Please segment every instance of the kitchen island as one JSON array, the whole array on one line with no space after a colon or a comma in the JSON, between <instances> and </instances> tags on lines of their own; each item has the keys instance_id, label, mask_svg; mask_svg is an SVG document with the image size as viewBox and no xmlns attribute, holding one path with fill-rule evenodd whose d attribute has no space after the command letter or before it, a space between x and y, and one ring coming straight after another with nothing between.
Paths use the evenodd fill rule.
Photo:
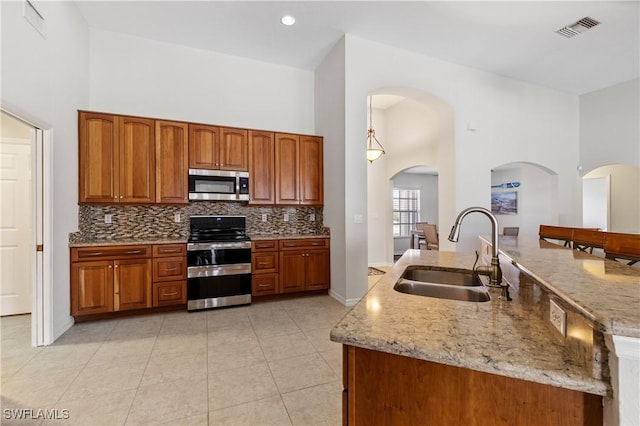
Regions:
<instances>
[{"instance_id":1,"label":"kitchen island","mask_svg":"<svg viewBox=\"0 0 640 426\"><path fill-rule=\"evenodd\" d=\"M464 253L409 250L332 331L331 339L345 345L345 415L352 423L381 421L368 407L367 402L384 403L388 422L394 411L406 416L413 409L427 406L433 395L420 394L411 387L429 382L429 377L418 378L419 373L434 374L435 379L448 384L453 376L460 378L458 399L449 402L457 407L478 410L478 406L460 406L460 400L482 399L490 409L481 412L496 416L477 421L507 424L505 405L522 404L511 414L526 413L527 402L544 402L538 395L547 394L547 401L566 400L563 406L528 406L541 414L530 419L531 424L540 424L547 412L557 413L562 407L570 408L567 398L572 398L577 408L569 416L581 424L602 424L602 397L610 401L615 390L609 375L609 354L604 335L615 333L635 339L640 331L640 283L638 270L607 260L575 252L550 243L521 237L502 242L501 256L506 279L511 286L512 301L501 300L499 292L492 292L490 302L478 303L440 299L399 293L392 288L409 265L471 269L476 255ZM409 371L380 371L378 385L369 390L361 380L355 389L352 375L358 371L358 359L366 361L368 371L375 365L411 366ZM547 317L551 299L567 312L567 337L553 328ZM471 383L485 383L496 377L510 380L496 383L495 393L478 394L490 390L469 387ZM403 377L403 398L393 397L391 386ZM447 389L426 386L421 389L440 394ZM390 358L381 363L372 354ZM357 406L368 409L358 417ZM552 393L565 391L570 392L563 397Z\"/></svg>"}]
</instances>

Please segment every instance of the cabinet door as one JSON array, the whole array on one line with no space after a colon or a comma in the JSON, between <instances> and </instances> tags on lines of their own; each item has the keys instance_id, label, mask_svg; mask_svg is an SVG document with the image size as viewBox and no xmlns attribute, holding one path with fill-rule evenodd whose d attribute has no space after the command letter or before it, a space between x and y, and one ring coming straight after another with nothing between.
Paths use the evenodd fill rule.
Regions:
<instances>
[{"instance_id":1,"label":"cabinet door","mask_svg":"<svg viewBox=\"0 0 640 426\"><path fill-rule=\"evenodd\" d=\"M249 131L249 172L250 176L249 189L250 197L249 204L258 205L272 205L275 201L275 157L274 134L270 132L254 131Z\"/></svg>"},{"instance_id":2,"label":"cabinet door","mask_svg":"<svg viewBox=\"0 0 640 426\"><path fill-rule=\"evenodd\" d=\"M118 146L117 142L118 134L118 122L114 115L79 112L79 203L113 203L118 201Z\"/></svg>"},{"instance_id":3,"label":"cabinet door","mask_svg":"<svg viewBox=\"0 0 640 426\"><path fill-rule=\"evenodd\" d=\"M321 137L311 136L301 136L299 146L299 160L300 166L299 181L300 189L299 197L301 205L308 205L323 206L323 141Z\"/></svg>"},{"instance_id":4,"label":"cabinet door","mask_svg":"<svg viewBox=\"0 0 640 426\"><path fill-rule=\"evenodd\" d=\"M156 121L156 130L155 134L156 140L156 203L188 203L188 125L184 123L164 121Z\"/></svg>"},{"instance_id":5,"label":"cabinet door","mask_svg":"<svg viewBox=\"0 0 640 426\"><path fill-rule=\"evenodd\" d=\"M299 169L298 154L299 136L287 134L276 134L275 147L275 169L276 173L275 188L276 204L299 204L299 192L298 181Z\"/></svg>"},{"instance_id":6,"label":"cabinet door","mask_svg":"<svg viewBox=\"0 0 640 426\"><path fill-rule=\"evenodd\" d=\"M312 290L325 289L329 288L329 250L309 250L306 254L306 271L305 290Z\"/></svg>"},{"instance_id":7,"label":"cabinet door","mask_svg":"<svg viewBox=\"0 0 640 426\"><path fill-rule=\"evenodd\" d=\"M119 311L123 310L147 308L152 306L151 277L151 259L128 259L114 261L114 310Z\"/></svg>"},{"instance_id":8,"label":"cabinet door","mask_svg":"<svg viewBox=\"0 0 640 426\"><path fill-rule=\"evenodd\" d=\"M220 169L236 171L248 171L248 149L247 130L227 128L222 128L220 133Z\"/></svg>"},{"instance_id":9,"label":"cabinet door","mask_svg":"<svg viewBox=\"0 0 640 426\"><path fill-rule=\"evenodd\" d=\"M155 157L154 120L132 117L118 117L119 129L119 201L126 203L153 203L155 199Z\"/></svg>"},{"instance_id":10,"label":"cabinet door","mask_svg":"<svg viewBox=\"0 0 640 426\"><path fill-rule=\"evenodd\" d=\"M71 278L71 316L81 315L103 313L113 311L113 297L114 293L113 268L113 263L110 261L97 261L93 262L80 262L72 263Z\"/></svg>"},{"instance_id":11,"label":"cabinet door","mask_svg":"<svg viewBox=\"0 0 640 426\"><path fill-rule=\"evenodd\" d=\"M305 287L305 259L304 252L300 251L290 251L286 252L280 252L280 263L279 267L280 271L279 275L280 283L279 289L281 293L303 291Z\"/></svg>"},{"instance_id":12,"label":"cabinet door","mask_svg":"<svg viewBox=\"0 0 640 426\"><path fill-rule=\"evenodd\" d=\"M220 169L219 148L219 127L191 124L189 126L189 168L200 169Z\"/></svg>"}]
</instances>

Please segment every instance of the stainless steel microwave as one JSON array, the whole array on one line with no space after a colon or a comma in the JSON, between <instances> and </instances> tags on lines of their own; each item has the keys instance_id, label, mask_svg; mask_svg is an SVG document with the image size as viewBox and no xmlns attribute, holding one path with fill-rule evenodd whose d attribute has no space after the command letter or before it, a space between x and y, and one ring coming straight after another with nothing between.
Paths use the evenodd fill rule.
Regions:
<instances>
[{"instance_id":1,"label":"stainless steel microwave","mask_svg":"<svg viewBox=\"0 0 640 426\"><path fill-rule=\"evenodd\" d=\"M188 181L189 193L189 200L206 200L229 201L249 201L249 172L200 169L189 169L189 177Z\"/></svg>"}]
</instances>

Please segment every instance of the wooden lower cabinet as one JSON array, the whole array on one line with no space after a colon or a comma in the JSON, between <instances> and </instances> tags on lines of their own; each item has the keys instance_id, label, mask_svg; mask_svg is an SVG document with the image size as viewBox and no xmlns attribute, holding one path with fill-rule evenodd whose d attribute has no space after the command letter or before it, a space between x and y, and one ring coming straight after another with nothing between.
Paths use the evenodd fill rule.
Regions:
<instances>
[{"instance_id":1,"label":"wooden lower cabinet","mask_svg":"<svg viewBox=\"0 0 640 426\"><path fill-rule=\"evenodd\" d=\"M344 345L343 350L343 424L348 425L490 425L530 425L534 426L577 425L597 426L603 424L603 408L601 396L546 385L392 354Z\"/></svg>"},{"instance_id":2,"label":"wooden lower cabinet","mask_svg":"<svg viewBox=\"0 0 640 426\"><path fill-rule=\"evenodd\" d=\"M104 246L71 248L71 315L75 317L145 309L162 306L186 304L186 244L159 244L155 245L138 245Z\"/></svg>"},{"instance_id":3,"label":"wooden lower cabinet","mask_svg":"<svg viewBox=\"0 0 640 426\"><path fill-rule=\"evenodd\" d=\"M329 238L309 238L307 239L275 240L261 240L252 242L252 292L254 296L328 289L330 281L329 268L330 263Z\"/></svg>"}]
</instances>

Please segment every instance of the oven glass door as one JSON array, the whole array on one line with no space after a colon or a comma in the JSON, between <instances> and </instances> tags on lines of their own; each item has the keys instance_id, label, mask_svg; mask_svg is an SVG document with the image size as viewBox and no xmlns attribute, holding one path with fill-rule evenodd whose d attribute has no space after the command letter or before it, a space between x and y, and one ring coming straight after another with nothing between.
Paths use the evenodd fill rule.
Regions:
<instances>
[{"instance_id":1,"label":"oven glass door","mask_svg":"<svg viewBox=\"0 0 640 426\"><path fill-rule=\"evenodd\" d=\"M188 278L187 287L187 299L192 300L217 298L241 295L251 294L251 274L240 274L236 275L228 275Z\"/></svg>"},{"instance_id":2,"label":"oven glass door","mask_svg":"<svg viewBox=\"0 0 640 426\"><path fill-rule=\"evenodd\" d=\"M236 177L210 176L193 176L189 176L189 192L193 193L212 194L236 194Z\"/></svg>"}]
</instances>

